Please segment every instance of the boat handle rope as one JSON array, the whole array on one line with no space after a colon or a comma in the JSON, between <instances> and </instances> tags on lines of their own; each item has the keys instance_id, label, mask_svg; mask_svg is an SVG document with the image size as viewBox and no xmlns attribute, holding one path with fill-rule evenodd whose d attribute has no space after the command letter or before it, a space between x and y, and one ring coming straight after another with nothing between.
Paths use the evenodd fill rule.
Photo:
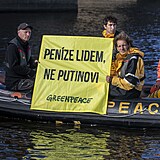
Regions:
<instances>
[{"instance_id":1,"label":"boat handle rope","mask_svg":"<svg viewBox=\"0 0 160 160\"><path fill-rule=\"evenodd\" d=\"M138 111L138 112L126 115L122 115L116 116L118 115L111 115L113 116L109 115L103 115L101 116L112 118L124 118L133 116L146 111L150 112L150 110L149 110L145 107L142 111ZM6 97L8 98L2 97L4 98L0 98L1 101L14 102L16 101L26 105L31 105L31 103L27 102L26 102L23 100L21 100L17 98L10 98ZM155 113L155 115L160 115L160 113Z\"/></svg>"},{"instance_id":2,"label":"boat handle rope","mask_svg":"<svg viewBox=\"0 0 160 160\"><path fill-rule=\"evenodd\" d=\"M8 102L8 101L11 102L18 101L14 98L15 99L11 98L7 98L3 97L4 98L0 98L1 101Z\"/></svg>"},{"instance_id":3,"label":"boat handle rope","mask_svg":"<svg viewBox=\"0 0 160 160\"><path fill-rule=\"evenodd\" d=\"M22 104L31 105L31 103L27 102L26 102L23 100L17 99L19 98L10 98L6 97L8 98L2 97L4 98L0 98L1 101L8 102L15 102L16 101L22 103Z\"/></svg>"},{"instance_id":4,"label":"boat handle rope","mask_svg":"<svg viewBox=\"0 0 160 160\"><path fill-rule=\"evenodd\" d=\"M142 111L138 111L138 112L126 115L122 115L116 116L118 115L111 115L113 116L109 115L101 115L103 116L111 118L124 118L136 115L143 112L148 111L150 111L145 107ZM156 114L158 114L157 112Z\"/></svg>"},{"instance_id":5,"label":"boat handle rope","mask_svg":"<svg viewBox=\"0 0 160 160\"><path fill-rule=\"evenodd\" d=\"M17 101L24 104L29 105L30 105L32 104L28 102L24 102L24 101L17 98Z\"/></svg>"}]
</instances>

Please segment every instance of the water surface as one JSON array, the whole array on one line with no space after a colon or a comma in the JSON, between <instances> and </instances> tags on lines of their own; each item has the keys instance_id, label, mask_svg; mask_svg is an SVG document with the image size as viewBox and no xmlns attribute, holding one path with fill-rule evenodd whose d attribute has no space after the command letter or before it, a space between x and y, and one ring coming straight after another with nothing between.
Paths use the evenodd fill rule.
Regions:
<instances>
[{"instance_id":1,"label":"water surface","mask_svg":"<svg viewBox=\"0 0 160 160\"><path fill-rule=\"evenodd\" d=\"M47 124L39 123L37 126L37 123L15 121L15 122L7 120L1 119L0 132L0 158L3 159L54 159L58 160L65 159L75 160L84 159L94 160L115 159L123 159L127 160L132 159L156 159L160 158L160 151L159 147L160 143L160 131L155 129L146 129L122 128L118 128L99 126L85 126L63 125Z\"/></svg>"}]
</instances>

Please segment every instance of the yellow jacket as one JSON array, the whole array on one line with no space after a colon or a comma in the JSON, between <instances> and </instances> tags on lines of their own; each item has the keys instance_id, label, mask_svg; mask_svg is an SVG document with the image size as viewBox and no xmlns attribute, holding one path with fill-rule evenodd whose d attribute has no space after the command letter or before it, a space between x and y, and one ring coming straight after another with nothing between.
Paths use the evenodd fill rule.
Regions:
<instances>
[{"instance_id":1,"label":"yellow jacket","mask_svg":"<svg viewBox=\"0 0 160 160\"><path fill-rule=\"evenodd\" d=\"M134 88L140 91L141 91L144 84L144 77L145 79L144 70L144 63L143 61L144 53L142 52L137 48L130 48L128 52L124 55L122 55L119 53L117 53L116 58L117 59L113 62L112 63L111 72L111 76L113 76L112 81L112 85L113 85L125 90L130 90Z\"/></svg>"}]
</instances>

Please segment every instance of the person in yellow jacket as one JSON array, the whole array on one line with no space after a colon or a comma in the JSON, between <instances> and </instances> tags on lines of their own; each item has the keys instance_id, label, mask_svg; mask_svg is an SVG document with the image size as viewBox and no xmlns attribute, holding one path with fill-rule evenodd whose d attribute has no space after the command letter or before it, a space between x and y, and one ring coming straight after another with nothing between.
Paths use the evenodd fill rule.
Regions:
<instances>
[{"instance_id":1,"label":"person in yellow jacket","mask_svg":"<svg viewBox=\"0 0 160 160\"><path fill-rule=\"evenodd\" d=\"M106 80L109 84L110 82L109 94L109 98L125 99L128 98L136 98L140 97L140 96L144 82L145 77L144 70L144 60L143 62L144 53L142 52L137 48L133 48L132 41L128 35L124 32L123 31L117 35L114 40L114 43L117 49L118 53L116 54L116 58L114 62L114 70L112 70L111 75L106 75Z\"/></svg>"},{"instance_id":2,"label":"person in yellow jacket","mask_svg":"<svg viewBox=\"0 0 160 160\"><path fill-rule=\"evenodd\" d=\"M152 86L150 90L150 94L147 96L150 98L160 98L160 60L159 60L157 68L157 78L156 83Z\"/></svg>"},{"instance_id":3,"label":"person in yellow jacket","mask_svg":"<svg viewBox=\"0 0 160 160\"><path fill-rule=\"evenodd\" d=\"M103 25L104 29L102 33L103 37L106 38L113 38L114 41L114 39L119 33L119 31L117 31L117 21L118 21L116 17L109 15L110 16L106 16L103 20ZM116 47L114 46L113 45L112 60L111 67L111 72L113 72L112 70L114 70L113 63L114 63L117 51Z\"/></svg>"}]
</instances>

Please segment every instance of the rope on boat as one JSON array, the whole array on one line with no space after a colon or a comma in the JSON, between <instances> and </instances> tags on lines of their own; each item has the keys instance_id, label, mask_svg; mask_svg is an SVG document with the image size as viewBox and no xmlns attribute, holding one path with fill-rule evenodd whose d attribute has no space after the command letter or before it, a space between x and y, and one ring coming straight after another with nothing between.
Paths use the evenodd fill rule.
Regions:
<instances>
[{"instance_id":1,"label":"rope on boat","mask_svg":"<svg viewBox=\"0 0 160 160\"><path fill-rule=\"evenodd\" d=\"M31 103L24 100L21 100L17 98L15 98L3 97L4 98L0 98L1 101L8 102L16 102L16 101L26 105L31 105Z\"/></svg>"},{"instance_id":2,"label":"rope on boat","mask_svg":"<svg viewBox=\"0 0 160 160\"><path fill-rule=\"evenodd\" d=\"M130 114L126 115L117 115L119 116L115 115L110 116L112 115L103 115L101 116L112 118L124 118L129 117L142 113L146 111L150 112L151 111L146 108L144 108L144 109L135 113ZM0 98L1 101L8 102L16 102L16 101L26 105L31 105L30 101L28 102L25 100L20 99L16 98L2 97L4 98ZM160 115L160 113L155 113L155 115Z\"/></svg>"},{"instance_id":3,"label":"rope on boat","mask_svg":"<svg viewBox=\"0 0 160 160\"><path fill-rule=\"evenodd\" d=\"M146 108L145 107L142 111L138 111L138 112L126 115L118 115L120 116L115 115L109 116L111 115L103 115L103 116L111 118L124 118L136 115L145 111L150 111ZM157 114L158 114L158 113L157 112Z\"/></svg>"},{"instance_id":4,"label":"rope on boat","mask_svg":"<svg viewBox=\"0 0 160 160\"><path fill-rule=\"evenodd\" d=\"M14 98L15 99L11 98L6 97L8 98L4 97L2 98L0 98L1 101L8 102L15 102L17 100Z\"/></svg>"},{"instance_id":5,"label":"rope on boat","mask_svg":"<svg viewBox=\"0 0 160 160\"><path fill-rule=\"evenodd\" d=\"M31 105L31 103L27 102L26 102L23 100L17 99L17 101L23 104L27 105Z\"/></svg>"},{"instance_id":6,"label":"rope on boat","mask_svg":"<svg viewBox=\"0 0 160 160\"><path fill-rule=\"evenodd\" d=\"M160 113L156 113L153 115L160 115ZM151 111L147 109L146 109L149 113Z\"/></svg>"},{"instance_id":7,"label":"rope on boat","mask_svg":"<svg viewBox=\"0 0 160 160\"><path fill-rule=\"evenodd\" d=\"M10 95L12 92L6 90L0 89L0 93L7 95Z\"/></svg>"}]
</instances>

